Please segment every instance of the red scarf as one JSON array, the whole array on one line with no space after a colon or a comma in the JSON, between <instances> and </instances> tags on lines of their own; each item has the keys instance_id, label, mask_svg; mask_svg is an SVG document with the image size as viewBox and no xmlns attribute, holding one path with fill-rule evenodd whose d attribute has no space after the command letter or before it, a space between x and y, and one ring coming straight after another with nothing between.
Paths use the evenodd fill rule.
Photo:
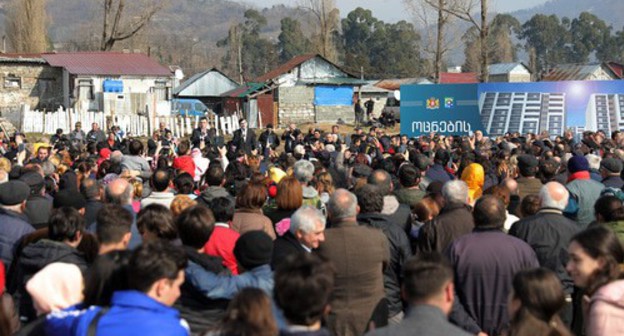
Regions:
<instances>
[{"instance_id":1,"label":"red scarf","mask_svg":"<svg viewBox=\"0 0 624 336\"><path fill-rule=\"evenodd\" d=\"M589 180L590 178L590 173L587 171L580 171L569 175L567 182L570 182L576 180Z\"/></svg>"}]
</instances>

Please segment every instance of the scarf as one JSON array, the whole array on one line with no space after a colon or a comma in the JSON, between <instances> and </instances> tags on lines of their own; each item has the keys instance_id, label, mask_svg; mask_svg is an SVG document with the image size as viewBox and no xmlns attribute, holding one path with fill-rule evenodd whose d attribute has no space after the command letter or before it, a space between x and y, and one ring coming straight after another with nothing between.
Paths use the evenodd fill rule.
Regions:
<instances>
[{"instance_id":1,"label":"scarf","mask_svg":"<svg viewBox=\"0 0 624 336\"><path fill-rule=\"evenodd\" d=\"M576 180L589 180L590 178L590 173L587 171L578 171L580 172L576 172L569 175L567 182L570 182Z\"/></svg>"}]
</instances>

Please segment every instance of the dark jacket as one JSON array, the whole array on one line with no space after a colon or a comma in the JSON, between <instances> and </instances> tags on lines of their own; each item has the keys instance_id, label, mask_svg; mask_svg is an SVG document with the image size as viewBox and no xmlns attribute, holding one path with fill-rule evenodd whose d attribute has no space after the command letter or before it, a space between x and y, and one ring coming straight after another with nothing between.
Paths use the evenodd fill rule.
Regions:
<instances>
[{"instance_id":1,"label":"dark jacket","mask_svg":"<svg viewBox=\"0 0 624 336\"><path fill-rule=\"evenodd\" d=\"M419 233L418 239L416 243L416 254L423 253L436 252L443 253L454 240L462 236L471 232L474 228L474 222L471 210L469 206L464 204L449 204L444 207L436 218L424 224Z\"/></svg>"},{"instance_id":2,"label":"dark jacket","mask_svg":"<svg viewBox=\"0 0 624 336\"><path fill-rule=\"evenodd\" d=\"M619 176L608 176L602 180L602 185L603 183L605 187L609 187L621 189L624 184L624 180Z\"/></svg>"},{"instance_id":3,"label":"dark jacket","mask_svg":"<svg viewBox=\"0 0 624 336\"><path fill-rule=\"evenodd\" d=\"M307 251L290 231L287 231L283 236L279 237L274 241L273 246L273 254L271 263L271 267L274 271L280 263L281 264L288 256L295 254L302 253L306 253Z\"/></svg>"},{"instance_id":4,"label":"dark jacket","mask_svg":"<svg viewBox=\"0 0 624 336\"><path fill-rule=\"evenodd\" d=\"M393 195L384 196L384 203L383 208L381 213L385 215L389 216L389 221L403 228L406 233L410 232L411 228L411 210L409 206L404 204L400 204L397 198Z\"/></svg>"},{"instance_id":5,"label":"dark jacket","mask_svg":"<svg viewBox=\"0 0 624 336\"><path fill-rule=\"evenodd\" d=\"M469 321L456 321L452 312L450 319L467 330L466 323L471 321L479 326L481 330L489 335L500 335L503 329L508 325L509 319L507 308L508 299L512 289L512 280L514 275L521 270L539 267L539 263L534 252L528 244L497 229L477 229L473 232L463 236L454 241L450 246L447 255L454 269L455 279L455 287L460 305L470 318Z\"/></svg>"},{"instance_id":6,"label":"dark jacket","mask_svg":"<svg viewBox=\"0 0 624 336\"><path fill-rule=\"evenodd\" d=\"M88 200L85 207L85 215L84 213L85 223L87 227L88 227L94 223L96 222L96 220L97 214L102 207L103 207L103 203L99 200Z\"/></svg>"},{"instance_id":7,"label":"dark jacket","mask_svg":"<svg viewBox=\"0 0 624 336\"><path fill-rule=\"evenodd\" d=\"M269 143L269 147L274 150L280 145L280 140L278 136L273 132L269 133L268 131L265 131L260 134L258 141L263 149L267 148L267 143Z\"/></svg>"},{"instance_id":8,"label":"dark jacket","mask_svg":"<svg viewBox=\"0 0 624 336\"><path fill-rule=\"evenodd\" d=\"M212 139L216 138L216 130L213 128L208 128L203 134L201 128L198 127L193 130L190 140L193 147L200 148L202 141L206 147L209 147Z\"/></svg>"},{"instance_id":9,"label":"dark jacket","mask_svg":"<svg viewBox=\"0 0 624 336\"><path fill-rule=\"evenodd\" d=\"M0 258L4 264L8 269L12 263L14 255L15 249L22 237L36 230L29 224L26 216L12 211L0 208Z\"/></svg>"},{"instance_id":10,"label":"dark jacket","mask_svg":"<svg viewBox=\"0 0 624 336\"><path fill-rule=\"evenodd\" d=\"M256 136L253 130L247 129L246 137L243 139L242 133L242 129L239 129L234 132L233 137L232 143L236 146L236 150L243 149L248 155L253 150L257 148Z\"/></svg>"},{"instance_id":11,"label":"dark jacket","mask_svg":"<svg viewBox=\"0 0 624 336\"><path fill-rule=\"evenodd\" d=\"M384 233L387 238L389 243L390 263L384 270L384 285L390 317L395 316L403 310L403 306L401 298L402 272L403 266L405 262L412 254L411 248L408 237L401 227L391 223L388 216L377 213L362 213L357 216L357 219L360 224L379 229Z\"/></svg>"},{"instance_id":12,"label":"dark jacket","mask_svg":"<svg viewBox=\"0 0 624 336\"><path fill-rule=\"evenodd\" d=\"M180 288L180 297L175 303L174 308L178 309L181 317L187 321L190 327L192 333L200 333L208 329L217 325L222 319L226 311L229 300L221 299L210 299L202 295L189 281L185 281ZM189 260L202 267L206 270L217 274L225 272L230 273L222 265L222 258L207 255L198 252L188 246L184 246L185 251Z\"/></svg>"},{"instance_id":13,"label":"dark jacket","mask_svg":"<svg viewBox=\"0 0 624 336\"><path fill-rule=\"evenodd\" d=\"M450 323L447 317L441 309L431 305L422 304L410 307L403 321L399 324L377 329L366 334L366 336L409 336L413 335L434 336L469 336L470 334Z\"/></svg>"},{"instance_id":14,"label":"dark jacket","mask_svg":"<svg viewBox=\"0 0 624 336\"><path fill-rule=\"evenodd\" d=\"M542 209L536 214L532 216L524 218L514 224L508 233L524 241L532 247L535 252L541 267L545 267L555 272L561 281L565 291L570 294L573 292L574 283L566 270L566 265L569 259L567 251L568 245L571 239L579 230L579 226L573 221L563 216L560 210Z\"/></svg>"},{"instance_id":15,"label":"dark jacket","mask_svg":"<svg viewBox=\"0 0 624 336\"><path fill-rule=\"evenodd\" d=\"M83 254L74 248L64 243L47 239L43 239L25 246L18 258L11 281L8 290L13 296L19 310L21 321L33 321L36 317L36 313L33 306L32 300L25 287L27 282L38 272L46 266L52 263L57 262L67 263L76 265L84 274L88 266Z\"/></svg>"},{"instance_id":16,"label":"dark jacket","mask_svg":"<svg viewBox=\"0 0 624 336\"><path fill-rule=\"evenodd\" d=\"M322 328L321 329L313 331L301 330L296 330L292 331L288 330L280 330L279 336L331 336L331 334L328 329Z\"/></svg>"},{"instance_id":17,"label":"dark jacket","mask_svg":"<svg viewBox=\"0 0 624 336\"><path fill-rule=\"evenodd\" d=\"M446 170L442 165L439 164L435 164L429 168L426 173L426 177L428 178L432 181L440 181L444 183L445 183L456 178Z\"/></svg>"},{"instance_id":18,"label":"dark jacket","mask_svg":"<svg viewBox=\"0 0 624 336\"><path fill-rule=\"evenodd\" d=\"M28 218L31 225L36 229L47 227L48 220L50 216L52 208L52 201L44 196L38 195L31 195L26 202L26 206L25 213Z\"/></svg>"}]
</instances>

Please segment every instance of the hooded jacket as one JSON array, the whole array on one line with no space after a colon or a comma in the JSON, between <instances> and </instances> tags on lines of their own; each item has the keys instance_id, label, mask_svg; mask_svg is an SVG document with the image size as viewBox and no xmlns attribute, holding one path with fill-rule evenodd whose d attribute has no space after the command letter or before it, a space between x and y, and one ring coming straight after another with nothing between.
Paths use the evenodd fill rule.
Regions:
<instances>
[{"instance_id":1,"label":"hooded jacket","mask_svg":"<svg viewBox=\"0 0 624 336\"><path fill-rule=\"evenodd\" d=\"M55 262L75 264L84 274L88 266L84 258L83 254L74 248L64 243L47 239L43 239L34 243L27 245L22 251L16 264L15 274L9 287L9 291L14 297L17 307L19 307L20 317L26 321L30 321L36 318L36 313L33 306L32 300L25 287L27 282L38 272L46 266Z\"/></svg>"},{"instance_id":2,"label":"hooded jacket","mask_svg":"<svg viewBox=\"0 0 624 336\"><path fill-rule=\"evenodd\" d=\"M589 300L588 308L586 317L587 325L586 333L588 336L605 335L624 335L624 324L621 322L624 321L624 280L617 280L601 287Z\"/></svg>"},{"instance_id":3,"label":"hooded jacket","mask_svg":"<svg viewBox=\"0 0 624 336\"><path fill-rule=\"evenodd\" d=\"M483 187L485 180L485 175L483 167L480 164L474 163L469 165L463 171L461 176L461 180L467 184L470 201L472 204L482 195L483 191Z\"/></svg>"}]
</instances>

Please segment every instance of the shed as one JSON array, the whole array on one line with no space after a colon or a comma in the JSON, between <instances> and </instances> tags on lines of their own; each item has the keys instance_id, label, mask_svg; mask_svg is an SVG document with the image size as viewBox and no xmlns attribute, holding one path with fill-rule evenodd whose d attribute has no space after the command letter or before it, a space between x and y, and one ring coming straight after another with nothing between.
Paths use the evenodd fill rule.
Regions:
<instances>
[{"instance_id":1,"label":"shed","mask_svg":"<svg viewBox=\"0 0 624 336\"><path fill-rule=\"evenodd\" d=\"M253 82L265 84L268 91L261 93L272 98L274 103L272 110L266 103L264 109L259 101L258 106L262 116L262 125L272 121L279 125L286 125L292 122L298 123L321 122L335 122L339 119L354 122L353 103L359 87L368 83L342 69L319 54L308 54L294 57L293 59L257 78Z\"/></svg>"},{"instance_id":2,"label":"shed","mask_svg":"<svg viewBox=\"0 0 624 336\"><path fill-rule=\"evenodd\" d=\"M532 74L528 67L524 63L520 62L514 63L502 63L492 64L488 66L489 78L489 82L530 82Z\"/></svg>"},{"instance_id":3,"label":"shed","mask_svg":"<svg viewBox=\"0 0 624 336\"><path fill-rule=\"evenodd\" d=\"M208 70L195 74L173 90L174 97L179 98L184 98L197 99L203 102L209 108L216 113L220 113L222 109L222 100L221 95L238 87L238 83L216 68L213 68Z\"/></svg>"}]
</instances>

